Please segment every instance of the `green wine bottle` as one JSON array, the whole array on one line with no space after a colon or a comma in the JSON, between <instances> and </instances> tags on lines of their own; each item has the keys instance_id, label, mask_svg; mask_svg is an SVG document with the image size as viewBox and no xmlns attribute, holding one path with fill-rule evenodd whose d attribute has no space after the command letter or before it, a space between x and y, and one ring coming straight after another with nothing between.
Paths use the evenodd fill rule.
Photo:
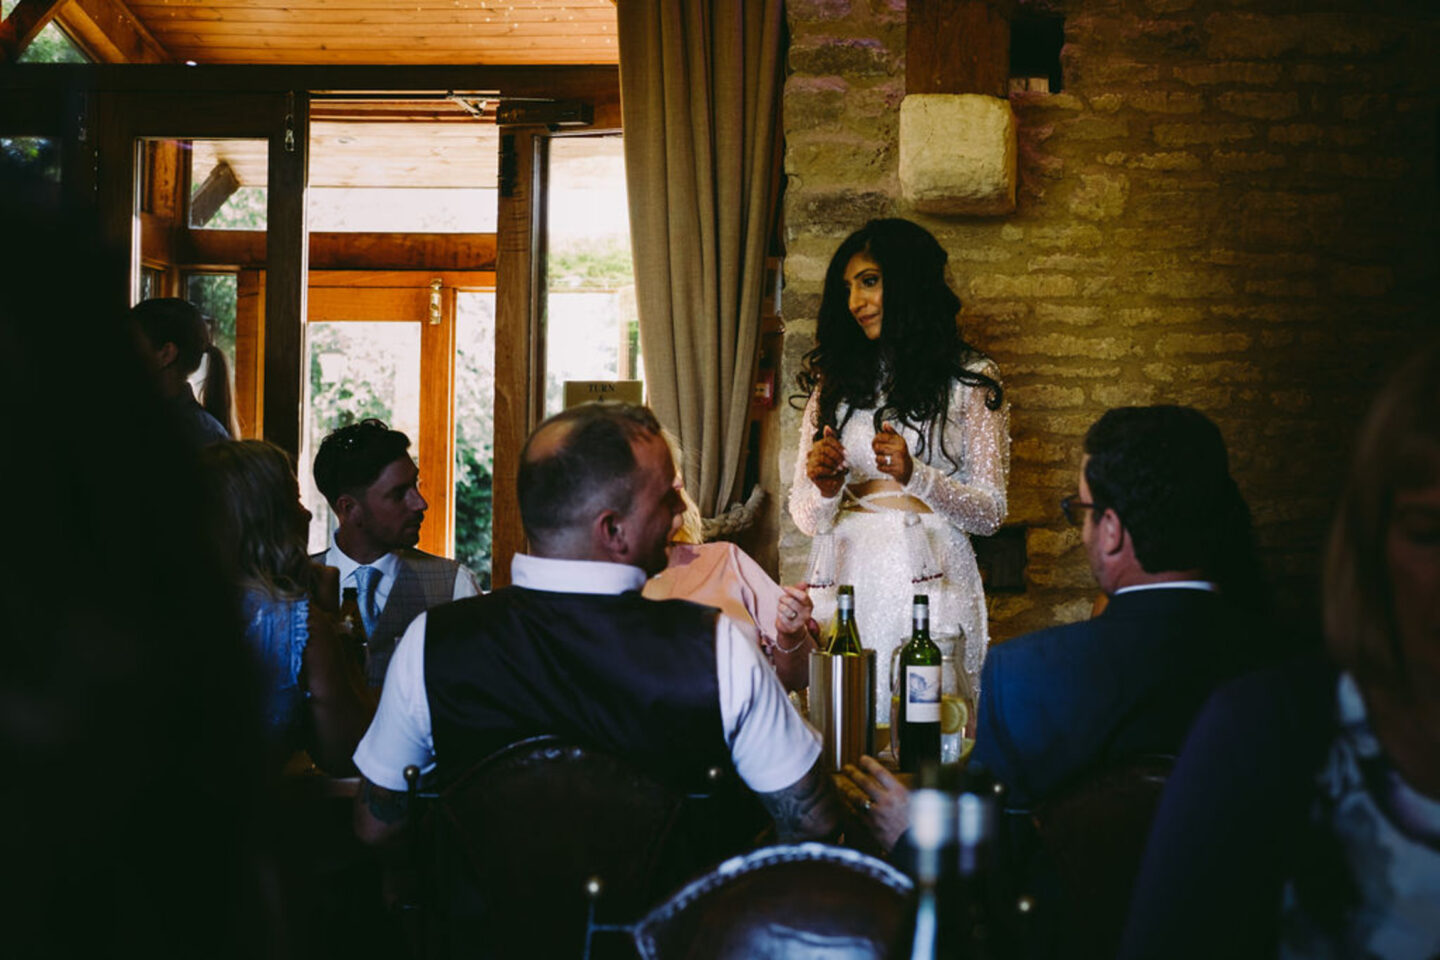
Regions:
<instances>
[{"instance_id":1,"label":"green wine bottle","mask_svg":"<svg viewBox=\"0 0 1440 960\"><path fill-rule=\"evenodd\" d=\"M939 763L941 735L942 652L930 638L928 595L915 595L912 609L912 638L901 650L900 691L900 770L907 773L919 773L923 765Z\"/></svg>"},{"instance_id":2,"label":"green wine bottle","mask_svg":"<svg viewBox=\"0 0 1440 960\"><path fill-rule=\"evenodd\" d=\"M852 585L845 584L837 587L837 610L826 652L832 655L859 656L863 653L854 611L854 590Z\"/></svg>"}]
</instances>

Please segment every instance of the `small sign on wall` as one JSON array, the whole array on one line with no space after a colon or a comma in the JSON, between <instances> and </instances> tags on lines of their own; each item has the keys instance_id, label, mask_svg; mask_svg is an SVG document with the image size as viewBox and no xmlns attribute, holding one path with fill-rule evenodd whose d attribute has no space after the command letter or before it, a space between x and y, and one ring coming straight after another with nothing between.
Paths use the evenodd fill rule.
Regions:
<instances>
[{"instance_id":1,"label":"small sign on wall","mask_svg":"<svg viewBox=\"0 0 1440 960\"><path fill-rule=\"evenodd\" d=\"M643 380L609 380L603 381L581 380L566 380L563 386L563 406L567 408L588 402L600 401L621 402L639 405L643 403Z\"/></svg>"}]
</instances>

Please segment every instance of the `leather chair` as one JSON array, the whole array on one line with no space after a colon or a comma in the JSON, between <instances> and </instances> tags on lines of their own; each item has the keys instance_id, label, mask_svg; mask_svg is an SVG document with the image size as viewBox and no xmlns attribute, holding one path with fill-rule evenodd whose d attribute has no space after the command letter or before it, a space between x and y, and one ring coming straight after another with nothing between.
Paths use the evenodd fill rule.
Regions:
<instances>
[{"instance_id":1,"label":"leather chair","mask_svg":"<svg viewBox=\"0 0 1440 960\"><path fill-rule=\"evenodd\" d=\"M420 851L427 950L430 956L577 957L590 955L590 927L632 922L696 871L715 861L701 861L684 826L692 798L641 773L618 758L553 736L541 736L511 744L477 764L434 796L421 830ZM608 947L630 948L620 937L597 943L597 953L605 956Z\"/></svg>"},{"instance_id":2,"label":"leather chair","mask_svg":"<svg viewBox=\"0 0 1440 960\"><path fill-rule=\"evenodd\" d=\"M802 956L816 960L845 960L888 957L895 941L903 938L913 917L912 883L905 875L884 862L850 849L812 843L764 848L730 860L685 887L635 925L633 934L637 951L644 960L738 960L744 958Z\"/></svg>"},{"instance_id":3,"label":"leather chair","mask_svg":"<svg viewBox=\"0 0 1440 960\"><path fill-rule=\"evenodd\" d=\"M1032 813L1036 862L1030 876L1038 879L1039 888L1034 890L1040 915L1035 920L1044 927L1059 956L1115 956L1148 836L1174 757L1147 754L1110 766L1073 783L1036 806Z\"/></svg>"}]
</instances>

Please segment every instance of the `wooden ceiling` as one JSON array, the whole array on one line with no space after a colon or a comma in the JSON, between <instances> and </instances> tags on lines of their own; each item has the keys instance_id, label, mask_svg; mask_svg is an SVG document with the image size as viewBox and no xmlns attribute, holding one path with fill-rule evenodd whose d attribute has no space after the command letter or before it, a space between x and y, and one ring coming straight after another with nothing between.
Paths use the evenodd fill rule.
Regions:
<instances>
[{"instance_id":1,"label":"wooden ceiling","mask_svg":"<svg viewBox=\"0 0 1440 960\"><path fill-rule=\"evenodd\" d=\"M171 61L210 64L471 64L503 65L616 64L619 58L614 0L201 0L131 0L127 9Z\"/></svg>"}]
</instances>

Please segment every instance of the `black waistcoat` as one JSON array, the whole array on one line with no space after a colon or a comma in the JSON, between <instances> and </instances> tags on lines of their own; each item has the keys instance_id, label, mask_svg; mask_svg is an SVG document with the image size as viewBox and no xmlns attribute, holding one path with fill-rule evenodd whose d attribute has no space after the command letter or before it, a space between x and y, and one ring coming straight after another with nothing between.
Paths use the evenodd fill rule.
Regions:
<instances>
[{"instance_id":1,"label":"black waistcoat","mask_svg":"<svg viewBox=\"0 0 1440 960\"><path fill-rule=\"evenodd\" d=\"M612 595L557 593L510 587L429 610L423 668L441 782L457 776L507 743L544 733L569 737L622 757L649 774L684 790L700 787L709 768L732 769L719 708L715 646L716 610L681 600L651 601L634 592Z\"/></svg>"}]
</instances>

